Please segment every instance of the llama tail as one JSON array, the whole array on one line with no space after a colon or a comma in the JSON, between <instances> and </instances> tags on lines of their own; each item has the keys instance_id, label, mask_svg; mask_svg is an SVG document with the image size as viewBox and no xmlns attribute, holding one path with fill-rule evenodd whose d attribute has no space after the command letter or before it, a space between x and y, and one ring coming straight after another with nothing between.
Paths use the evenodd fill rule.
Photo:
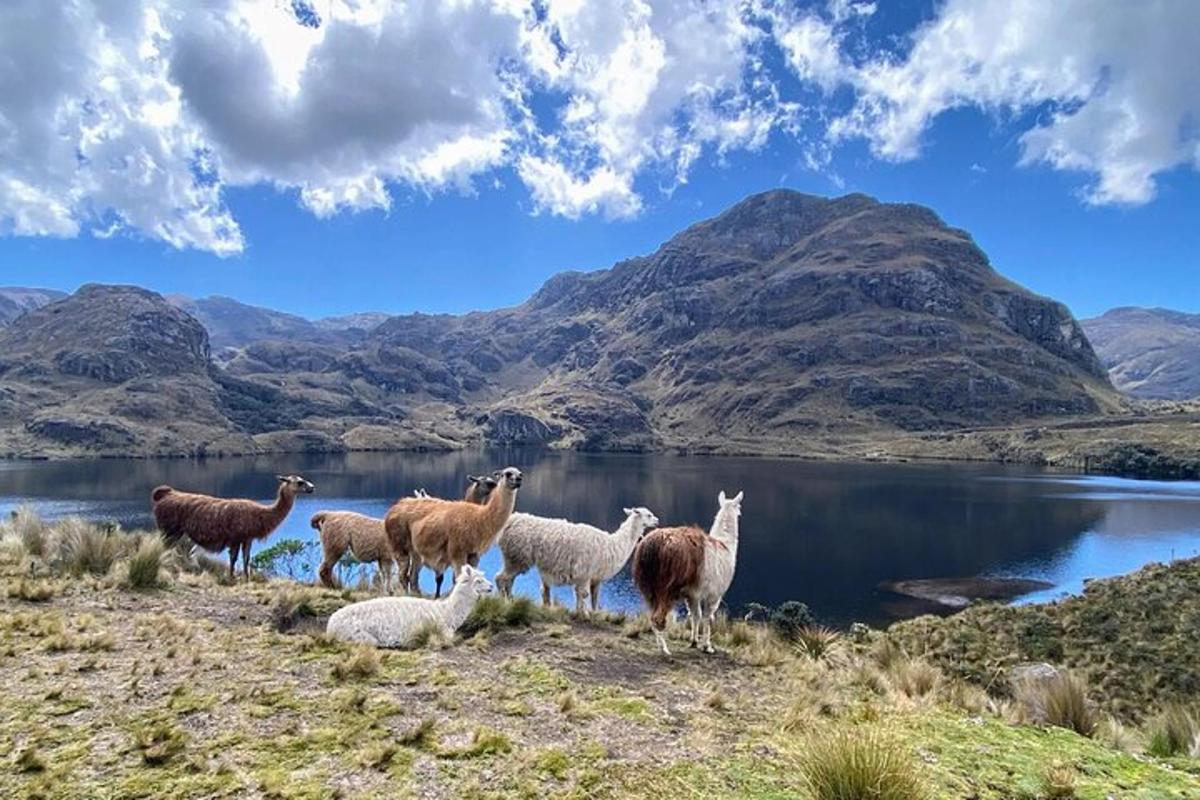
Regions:
<instances>
[{"instance_id":1,"label":"llama tail","mask_svg":"<svg viewBox=\"0 0 1200 800\"><path fill-rule=\"evenodd\" d=\"M162 485L155 488L152 492L151 498L153 503L157 503L174 491L172 487L166 485Z\"/></svg>"},{"instance_id":2,"label":"llama tail","mask_svg":"<svg viewBox=\"0 0 1200 800\"><path fill-rule=\"evenodd\" d=\"M311 526L314 530L321 531L321 528L325 521L326 515L327 512L322 511L313 515L310 521Z\"/></svg>"}]
</instances>

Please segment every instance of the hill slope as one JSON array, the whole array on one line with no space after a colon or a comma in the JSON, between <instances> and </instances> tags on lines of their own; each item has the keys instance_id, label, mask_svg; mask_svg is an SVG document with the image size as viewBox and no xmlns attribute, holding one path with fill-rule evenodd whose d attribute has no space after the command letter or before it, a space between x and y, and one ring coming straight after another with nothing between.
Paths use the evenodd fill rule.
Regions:
<instances>
[{"instance_id":1,"label":"hill slope","mask_svg":"<svg viewBox=\"0 0 1200 800\"><path fill-rule=\"evenodd\" d=\"M1082 325L1117 388L1137 397L1182 400L1200 398L1200 314L1190 314L1163 309L1124 307L1113 309L1098 317L1083 321Z\"/></svg>"},{"instance_id":2,"label":"hill slope","mask_svg":"<svg viewBox=\"0 0 1200 800\"><path fill-rule=\"evenodd\" d=\"M207 324L214 347L226 345L218 367L192 363L195 374L205 373L215 410L206 444L236 431L260 450L456 447L482 442L547 444L588 449L681 449L729 452L834 452L844 441L889 432L937 431L1108 413L1122 405L1081 328L1063 305L1033 294L998 275L965 232L948 227L930 209L881 203L860 194L828 199L782 190L754 196L680 233L654 252L593 273L559 273L521 306L458 316L417 314L391 318L366 331L373 318L321 324L219 298L174 302ZM54 341L83 341L96 289L72 297L76 312L56 316ZM43 365L49 355L16 348L7 358L18 372L23 358ZM143 347L133 335L120 345L133 354ZM7 419L28 422L15 411Z\"/></svg>"},{"instance_id":3,"label":"hill slope","mask_svg":"<svg viewBox=\"0 0 1200 800\"><path fill-rule=\"evenodd\" d=\"M66 293L55 290L18 287L5 287L0 289L0 327L7 325L20 315L65 297Z\"/></svg>"}]
</instances>

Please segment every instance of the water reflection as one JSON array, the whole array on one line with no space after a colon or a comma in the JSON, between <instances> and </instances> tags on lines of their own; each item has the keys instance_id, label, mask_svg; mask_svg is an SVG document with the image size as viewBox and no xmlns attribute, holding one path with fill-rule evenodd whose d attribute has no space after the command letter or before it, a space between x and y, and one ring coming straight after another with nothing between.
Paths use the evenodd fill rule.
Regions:
<instances>
[{"instance_id":1,"label":"water reflection","mask_svg":"<svg viewBox=\"0 0 1200 800\"><path fill-rule=\"evenodd\" d=\"M297 471L316 483L317 495L303 498L276 537L312 538L307 518L321 508L346 508L381 516L392 499L420 487L440 496L459 496L465 475L513 463L527 474L517 505L521 510L589 522L611 530L622 520L622 506L647 505L667 524L712 522L718 490L746 491L738 572L728 598L734 608L751 601L774 603L800 598L832 624L860 620L878 622L909 609L893 606L874 589L881 580L990 574L1024 575L1052 580L1057 590L1077 590L1083 578L1129 570L1172 551L1181 557L1200 550L1200 488L1195 484L1128 482L1063 476L992 465L915 465L829 464L785 460L565 453L521 450L492 450L433 454L294 455L239 459L136 461L0 462L0 511L28 501L50 517L72 514L117 520L128 527L149 525L149 490L161 483L217 495L269 498L275 490L274 474ZM625 576L620 576L604 598L608 606L635 607L638 601ZM534 594L537 578L529 574L516 588ZM499 566L495 552L484 559L484 568L494 572Z\"/></svg>"}]
</instances>

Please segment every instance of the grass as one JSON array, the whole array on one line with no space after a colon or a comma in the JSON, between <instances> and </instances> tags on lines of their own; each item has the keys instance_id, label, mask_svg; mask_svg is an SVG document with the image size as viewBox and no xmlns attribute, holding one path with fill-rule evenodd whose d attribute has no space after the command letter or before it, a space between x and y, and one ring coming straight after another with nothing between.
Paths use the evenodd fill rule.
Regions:
<instances>
[{"instance_id":1,"label":"grass","mask_svg":"<svg viewBox=\"0 0 1200 800\"><path fill-rule=\"evenodd\" d=\"M1085 683L1082 679L1066 671L1059 671L1049 677L1023 680L1015 689L1016 699L1031 721L1040 724L1052 725L1070 730L1084 736L1091 736L1096 730L1101 720L1095 705L1089 700Z\"/></svg>"},{"instance_id":2,"label":"grass","mask_svg":"<svg viewBox=\"0 0 1200 800\"><path fill-rule=\"evenodd\" d=\"M168 583L167 572L172 563L173 552L159 533L138 535L136 545L131 551L126 561L121 584L127 588L138 590L147 590L160 588Z\"/></svg>"},{"instance_id":3,"label":"grass","mask_svg":"<svg viewBox=\"0 0 1200 800\"><path fill-rule=\"evenodd\" d=\"M79 518L67 518L56 525L57 547L54 557L58 567L70 575L78 576L86 574L98 576L107 575L128 545L128 537L116 528L89 523Z\"/></svg>"},{"instance_id":4,"label":"grass","mask_svg":"<svg viewBox=\"0 0 1200 800\"><path fill-rule=\"evenodd\" d=\"M1194 706L1173 702L1152 718L1147 727L1147 752L1158 757L1171 757L1181 755L1200 757L1200 714Z\"/></svg>"},{"instance_id":5,"label":"grass","mask_svg":"<svg viewBox=\"0 0 1200 800\"><path fill-rule=\"evenodd\" d=\"M512 742L506 734L489 727L481 726L474 729L470 742L462 747L444 750L439 753L440 757L450 759L472 759L487 756L510 753L513 748Z\"/></svg>"},{"instance_id":6,"label":"grass","mask_svg":"<svg viewBox=\"0 0 1200 800\"><path fill-rule=\"evenodd\" d=\"M186 746L187 737L184 732L169 721L160 719L147 721L134 727L133 742L142 759L147 765L154 766L163 765L182 752Z\"/></svg>"},{"instance_id":7,"label":"grass","mask_svg":"<svg viewBox=\"0 0 1200 800\"><path fill-rule=\"evenodd\" d=\"M495 595L481 597L457 632L460 637L467 639L482 633L495 633L508 629L529 627L536 623L549 622L562 622L568 616L562 608L544 608L535 604L530 598L525 597L505 598Z\"/></svg>"},{"instance_id":8,"label":"grass","mask_svg":"<svg viewBox=\"0 0 1200 800\"><path fill-rule=\"evenodd\" d=\"M814 660L819 660L828 658L839 652L842 639L841 633L828 627L816 625L807 625L796 630L792 638L797 653Z\"/></svg>"},{"instance_id":9,"label":"grass","mask_svg":"<svg viewBox=\"0 0 1200 800\"><path fill-rule=\"evenodd\" d=\"M1055 761L1047 766L1041 776L1041 796L1049 800L1069 800L1076 797L1077 777L1077 771L1070 765L1060 761Z\"/></svg>"},{"instance_id":10,"label":"grass","mask_svg":"<svg viewBox=\"0 0 1200 800\"><path fill-rule=\"evenodd\" d=\"M293 629L304 617L315 617L317 613L312 602L311 593L305 589L293 586L286 586L275 593L271 601L269 613L273 629L279 632L283 632Z\"/></svg>"},{"instance_id":11,"label":"grass","mask_svg":"<svg viewBox=\"0 0 1200 800\"><path fill-rule=\"evenodd\" d=\"M889 736L875 729L823 731L808 740L799 766L805 783L814 800L924 800L928 795L913 757Z\"/></svg>"},{"instance_id":12,"label":"grass","mask_svg":"<svg viewBox=\"0 0 1200 800\"><path fill-rule=\"evenodd\" d=\"M892 661L887 669L888 681L899 693L910 699L919 699L929 695L941 684L942 678L941 671L924 660L903 658Z\"/></svg>"},{"instance_id":13,"label":"grass","mask_svg":"<svg viewBox=\"0 0 1200 800\"><path fill-rule=\"evenodd\" d=\"M362 681L370 679L378 675L382 667L382 659L379 653L375 648L363 645L357 645L333 665L332 674L334 679L341 682L350 681Z\"/></svg>"}]
</instances>

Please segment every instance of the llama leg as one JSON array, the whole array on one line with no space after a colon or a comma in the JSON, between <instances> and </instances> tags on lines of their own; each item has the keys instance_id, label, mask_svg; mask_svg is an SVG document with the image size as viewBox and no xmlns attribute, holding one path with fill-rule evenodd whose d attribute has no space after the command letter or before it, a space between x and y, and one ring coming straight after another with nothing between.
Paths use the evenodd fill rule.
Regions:
<instances>
[{"instance_id":1,"label":"llama leg","mask_svg":"<svg viewBox=\"0 0 1200 800\"><path fill-rule=\"evenodd\" d=\"M551 587L543 579L542 584L542 602L544 606L549 607L551 604Z\"/></svg>"},{"instance_id":2,"label":"llama leg","mask_svg":"<svg viewBox=\"0 0 1200 800\"><path fill-rule=\"evenodd\" d=\"M707 613L705 617L705 632L703 648L704 652L709 653L716 653L712 643L712 629L716 611L719 605L720 600L708 602Z\"/></svg>"},{"instance_id":3,"label":"llama leg","mask_svg":"<svg viewBox=\"0 0 1200 800\"><path fill-rule=\"evenodd\" d=\"M382 593L386 595L391 595L391 562L387 559L379 559L377 562L377 568L380 575Z\"/></svg>"},{"instance_id":4,"label":"llama leg","mask_svg":"<svg viewBox=\"0 0 1200 800\"><path fill-rule=\"evenodd\" d=\"M406 564L406 587L409 594L415 596L420 597L419 578L421 569L423 564L419 556L414 553L411 553Z\"/></svg>"},{"instance_id":5,"label":"llama leg","mask_svg":"<svg viewBox=\"0 0 1200 800\"><path fill-rule=\"evenodd\" d=\"M335 587L332 571L337 559L330 559L330 554L327 553L324 558L319 568L318 572L319 582L323 585L331 588Z\"/></svg>"},{"instance_id":6,"label":"llama leg","mask_svg":"<svg viewBox=\"0 0 1200 800\"><path fill-rule=\"evenodd\" d=\"M242 544L242 561L244 577L248 582L250 577L250 563L251 543L247 541Z\"/></svg>"},{"instance_id":7,"label":"llama leg","mask_svg":"<svg viewBox=\"0 0 1200 800\"><path fill-rule=\"evenodd\" d=\"M600 588L601 584L599 581L591 582L590 589L591 605L592 611L598 611Z\"/></svg>"},{"instance_id":8,"label":"llama leg","mask_svg":"<svg viewBox=\"0 0 1200 800\"><path fill-rule=\"evenodd\" d=\"M699 628L698 621L700 617L700 606L698 598L685 597L685 603L687 610L690 635L689 640L689 647L696 648L699 642Z\"/></svg>"},{"instance_id":9,"label":"llama leg","mask_svg":"<svg viewBox=\"0 0 1200 800\"><path fill-rule=\"evenodd\" d=\"M580 615L587 616L588 587L587 584L577 584L574 588L576 603L576 614Z\"/></svg>"},{"instance_id":10,"label":"llama leg","mask_svg":"<svg viewBox=\"0 0 1200 800\"><path fill-rule=\"evenodd\" d=\"M230 562L230 577L231 581L236 579L236 566L239 549L239 544L234 544L230 546L229 554Z\"/></svg>"},{"instance_id":11,"label":"llama leg","mask_svg":"<svg viewBox=\"0 0 1200 800\"><path fill-rule=\"evenodd\" d=\"M670 657L671 653L668 647L665 633L667 609L663 608L659 608L654 610L651 616L651 626L655 636L656 641L664 654Z\"/></svg>"},{"instance_id":12,"label":"llama leg","mask_svg":"<svg viewBox=\"0 0 1200 800\"><path fill-rule=\"evenodd\" d=\"M444 571L436 572L435 581L435 594L434 599L440 598L440 593L444 577Z\"/></svg>"},{"instance_id":13,"label":"llama leg","mask_svg":"<svg viewBox=\"0 0 1200 800\"><path fill-rule=\"evenodd\" d=\"M479 563L480 559L480 555L476 553L470 553L467 558L467 563L474 568L478 568Z\"/></svg>"}]
</instances>

